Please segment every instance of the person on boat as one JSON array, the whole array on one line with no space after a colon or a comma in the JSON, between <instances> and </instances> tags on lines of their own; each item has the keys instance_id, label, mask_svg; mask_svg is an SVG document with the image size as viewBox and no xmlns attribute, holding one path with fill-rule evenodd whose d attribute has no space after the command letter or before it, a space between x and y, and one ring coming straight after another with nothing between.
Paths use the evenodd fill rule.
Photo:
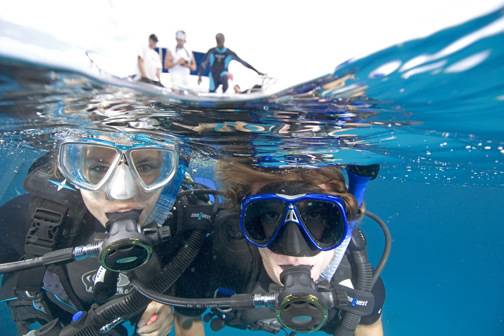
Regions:
<instances>
[{"instance_id":1,"label":"person on boat","mask_svg":"<svg viewBox=\"0 0 504 336\"><path fill-rule=\"evenodd\" d=\"M192 51L187 49L185 45L186 41L186 34L183 30L176 31L176 45L174 49L167 50L164 61L164 67L168 69L171 75L172 87L175 90L179 91L188 88L190 72L196 70L197 66Z\"/></svg>"},{"instance_id":2,"label":"person on boat","mask_svg":"<svg viewBox=\"0 0 504 336\"><path fill-rule=\"evenodd\" d=\"M217 33L216 38L217 46L208 50L199 69L199 73L198 84L200 84L202 75L207 66L210 66L209 80L210 80L209 92L215 92L221 84L222 86L222 92L225 93L228 88L229 75L228 70L229 63L234 60L240 63L246 67L254 71L259 75L263 75L263 73L257 70L247 62L238 57L238 55L230 49L224 46L225 38L222 33Z\"/></svg>"},{"instance_id":3,"label":"person on boat","mask_svg":"<svg viewBox=\"0 0 504 336\"><path fill-rule=\"evenodd\" d=\"M162 69L161 58L159 54L155 49L159 40L155 34L150 34L148 42L148 46L142 48L138 53L137 60L138 70L140 74L140 81L146 83L152 84L158 86L163 86L161 83L161 73Z\"/></svg>"}]
</instances>

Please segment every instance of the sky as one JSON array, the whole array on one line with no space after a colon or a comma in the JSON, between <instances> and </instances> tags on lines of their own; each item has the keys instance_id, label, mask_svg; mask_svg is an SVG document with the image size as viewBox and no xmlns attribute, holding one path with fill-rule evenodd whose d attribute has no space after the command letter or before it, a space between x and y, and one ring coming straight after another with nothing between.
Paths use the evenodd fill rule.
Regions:
<instances>
[{"instance_id":1,"label":"sky","mask_svg":"<svg viewBox=\"0 0 504 336\"><path fill-rule=\"evenodd\" d=\"M92 50L101 55L100 66L114 74L122 76L134 73L138 49L146 44L150 33L157 33L160 47L174 47L175 33L179 28L187 32L187 46L195 51L205 52L215 45L215 34L221 31L226 37L226 45L259 70L278 80L278 86L289 86L330 73L339 64L349 59L361 57L404 41L427 36L441 29L458 24L504 6L504 0L481 0L462 3L458 0L427 0L414 2L401 0L304 1L262 0L243 2L234 0L206 1L110 0L69 1L65 0L29 1L3 1L0 13L0 53L42 63L59 64L76 69L89 67L89 61L85 55L85 50ZM255 73L238 69L234 70L242 80L256 78Z\"/></svg>"}]
</instances>

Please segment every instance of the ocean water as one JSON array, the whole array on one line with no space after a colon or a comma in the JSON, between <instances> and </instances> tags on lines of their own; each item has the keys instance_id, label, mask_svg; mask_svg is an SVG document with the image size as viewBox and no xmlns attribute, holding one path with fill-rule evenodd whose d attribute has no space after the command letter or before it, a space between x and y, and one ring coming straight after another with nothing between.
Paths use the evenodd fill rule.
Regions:
<instances>
[{"instance_id":1,"label":"ocean water","mask_svg":"<svg viewBox=\"0 0 504 336\"><path fill-rule=\"evenodd\" d=\"M500 304L504 298L502 283L504 276L504 11L499 10L424 38L407 42L337 66L334 72L274 94L225 98L173 94L150 86L141 86L112 77L102 77L66 68L48 67L0 55L0 199L1 203L23 193L21 183L31 163L44 152L53 149L52 134L63 129L88 127L114 130L171 133L186 137L196 152L190 170L194 177L213 179L213 163L231 156L253 166L285 168L301 166L310 167L339 164L381 164L380 176L369 184L365 198L366 208L383 218L391 230L393 239L392 254L382 275L387 289L383 320L385 335L502 335L504 328L504 310ZM362 226L368 237L370 260L376 264L383 248L383 236L373 223L365 221ZM0 324L4 335L15 335L9 312L3 305L0 311ZM221 331L221 335L253 335L249 332L228 328Z\"/></svg>"}]
</instances>

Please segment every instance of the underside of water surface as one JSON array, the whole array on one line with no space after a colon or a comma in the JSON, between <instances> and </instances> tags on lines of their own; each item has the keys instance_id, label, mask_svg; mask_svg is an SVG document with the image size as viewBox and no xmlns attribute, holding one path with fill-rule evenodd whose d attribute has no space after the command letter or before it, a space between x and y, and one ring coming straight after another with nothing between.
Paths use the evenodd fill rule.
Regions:
<instances>
[{"instance_id":1,"label":"underside of water surface","mask_svg":"<svg viewBox=\"0 0 504 336\"><path fill-rule=\"evenodd\" d=\"M396 179L475 185L503 186L503 168L504 142L502 134L504 98L504 19L500 11L492 13L425 38L394 46L361 59L342 64L332 73L278 92L227 97L176 93L147 84L140 84L109 76L98 76L73 70L30 63L8 57L0 57L0 111L2 139L1 151L6 155L20 148L52 149L51 134L70 128L102 129L177 135L187 140L201 155L216 159L229 158L258 167L276 168L378 163Z\"/></svg>"}]
</instances>

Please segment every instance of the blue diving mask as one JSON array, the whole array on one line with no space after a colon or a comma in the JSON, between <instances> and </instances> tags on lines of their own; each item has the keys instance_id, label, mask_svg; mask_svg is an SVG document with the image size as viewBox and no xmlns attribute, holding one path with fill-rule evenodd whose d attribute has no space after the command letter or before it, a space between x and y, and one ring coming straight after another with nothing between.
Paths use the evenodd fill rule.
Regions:
<instances>
[{"instance_id":1,"label":"blue diving mask","mask_svg":"<svg viewBox=\"0 0 504 336\"><path fill-rule=\"evenodd\" d=\"M296 256L313 256L322 251L332 250L337 247L344 241L349 229L345 209L344 201L340 198L333 195L317 193L292 193L300 191L305 183L300 181L283 182L284 186L282 193L266 193L249 196L243 199L240 222L242 233L249 242L258 247L267 247L275 253Z\"/></svg>"},{"instance_id":2,"label":"blue diving mask","mask_svg":"<svg viewBox=\"0 0 504 336\"><path fill-rule=\"evenodd\" d=\"M179 149L176 141L157 141L146 135L93 132L93 136L86 134L65 139L59 146L58 163L58 168L66 179L79 188L90 191L105 191L108 197L112 199L128 199L136 196L140 190L146 193L155 191L168 184L173 178L177 171L179 158Z\"/></svg>"}]
</instances>

